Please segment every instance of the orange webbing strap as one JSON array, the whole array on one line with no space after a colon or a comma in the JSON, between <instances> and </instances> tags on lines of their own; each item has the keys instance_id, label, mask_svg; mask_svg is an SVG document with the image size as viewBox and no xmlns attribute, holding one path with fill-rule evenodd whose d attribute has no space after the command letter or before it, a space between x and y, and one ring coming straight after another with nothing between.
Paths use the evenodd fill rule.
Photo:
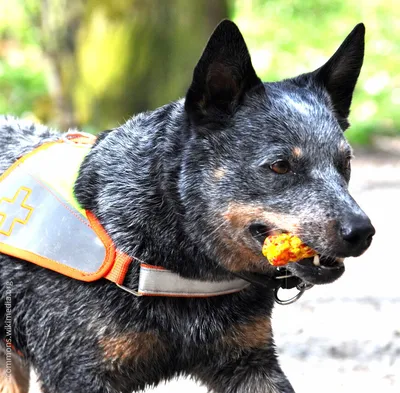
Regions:
<instances>
[{"instance_id":1,"label":"orange webbing strap","mask_svg":"<svg viewBox=\"0 0 400 393\"><path fill-rule=\"evenodd\" d=\"M87 215L93 229L96 233L103 241L108 249L114 254L115 258L110 270L104 277L109 280L117 284L122 285L128 270L129 266L133 259L121 251L115 249L112 241L104 229L91 212L87 212ZM93 145L96 141L97 138L93 135L86 133L71 131L64 135L65 139L74 143L88 145Z\"/></svg>"},{"instance_id":2,"label":"orange webbing strap","mask_svg":"<svg viewBox=\"0 0 400 393\"><path fill-rule=\"evenodd\" d=\"M116 249L115 245L104 228L92 212L86 210L86 214L89 221L91 227L104 244L106 248L106 259L110 258L112 254L113 263L110 265L110 269L105 273L103 277L119 285L123 284L126 275L130 264L132 262L132 258L126 254Z\"/></svg>"},{"instance_id":3,"label":"orange webbing strap","mask_svg":"<svg viewBox=\"0 0 400 393\"><path fill-rule=\"evenodd\" d=\"M105 278L117 284L122 285L123 283L129 267L132 261L131 257L117 250L115 261L111 269Z\"/></svg>"}]
</instances>

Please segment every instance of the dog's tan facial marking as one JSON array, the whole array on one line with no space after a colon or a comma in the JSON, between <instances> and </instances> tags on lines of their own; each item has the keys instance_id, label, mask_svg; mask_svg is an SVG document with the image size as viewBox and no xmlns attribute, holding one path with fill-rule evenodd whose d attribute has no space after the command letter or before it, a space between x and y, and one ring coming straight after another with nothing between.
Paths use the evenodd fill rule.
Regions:
<instances>
[{"instance_id":1,"label":"dog's tan facial marking","mask_svg":"<svg viewBox=\"0 0 400 393\"><path fill-rule=\"evenodd\" d=\"M292 151L293 155L295 158L299 158L303 156L303 152L301 148L297 146L295 147L294 147Z\"/></svg>"},{"instance_id":2,"label":"dog's tan facial marking","mask_svg":"<svg viewBox=\"0 0 400 393\"><path fill-rule=\"evenodd\" d=\"M234 272L245 271L250 271L261 272L270 269L269 263L263 263L265 260L261 252L261 245L257 251L254 238L252 240L249 230L250 225L254 223L265 223L272 231L278 229L283 229L292 233L296 233L298 224L298 220L292 216L269 212L265 211L262 206L254 204L244 204L232 202L222 214L223 219L226 225L218 231L222 244L219 253L219 260L227 269ZM266 237L270 234L266 233Z\"/></svg>"},{"instance_id":3,"label":"dog's tan facial marking","mask_svg":"<svg viewBox=\"0 0 400 393\"><path fill-rule=\"evenodd\" d=\"M214 177L216 180L220 180L225 176L226 172L226 170L224 168L220 167L218 168L214 171Z\"/></svg>"},{"instance_id":4,"label":"dog's tan facial marking","mask_svg":"<svg viewBox=\"0 0 400 393\"><path fill-rule=\"evenodd\" d=\"M258 217L262 214L263 210L260 206L231 203L223 214L223 218L227 225L228 230L220 232L224 250L220 252L220 260L228 270L236 272L243 271L256 271L263 270L263 266L260 266L261 250L258 253L247 244L242 237L244 236L243 230L246 230L249 225Z\"/></svg>"},{"instance_id":5,"label":"dog's tan facial marking","mask_svg":"<svg viewBox=\"0 0 400 393\"><path fill-rule=\"evenodd\" d=\"M233 202L228 205L227 210L223 214L224 219L234 228L244 228L246 227L259 218L261 218L264 213L264 209L260 206L247 204L241 204Z\"/></svg>"},{"instance_id":6,"label":"dog's tan facial marking","mask_svg":"<svg viewBox=\"0 0 400 393\"><path fill-rule=\"evenodd\" d=\"M265 270L269 267L267 263L264 265L260 264L260 259L262 259L261 248L260 249L260 253L258 253L253 250L245 244L239 241L236 241L228 237L223 238L224 245L218 253L220 262L230 271L235 272L249 271L260 272Z\"/></svg>"},{"instance_id":7,"label":"dog's tan facial marking","mask_svg":"<svg viewBox=\"0 0 400 393\"><path fill-rule=\"evenodd\" d=\"M249 349L262 348L271 344L272 335L271 320L267 317L261 316L248 321L250 322L235 325L229 330L223 338L222 343L232 348Z\"/></svg>"},{"instance_id":8,"label":"dog's tan facial marking","mask_svg":"<svg viewBox=\"0 0 400 393\"><path fill-rule=\"evenodd\" d=\"M280 229L295 233L299 223L299 219L291 215L271 212L267 211L261 206L250 204L242 204L233 202L228 205L227 209L223 214L223 218L228 222L231 227L238 229L242 229L246 228L251 224L257 222L268 224L271 228L271 230Z\"/></svg>"},{"instance_id":9,"label":"dog's tan facial marking","mask_svg":"<svg viewBox=\"0 0 400 393\"><path fill-rule=\"evenodd\" d=\"M113 363L136 362L136 361L145 362L162 355L165 350L165 345L162 341L157 333L153 332L131 332L116 336L105 336L100 341L100 345L103 351L104 357L107 361L111 361Z\"/></svg>"}]
</instances>

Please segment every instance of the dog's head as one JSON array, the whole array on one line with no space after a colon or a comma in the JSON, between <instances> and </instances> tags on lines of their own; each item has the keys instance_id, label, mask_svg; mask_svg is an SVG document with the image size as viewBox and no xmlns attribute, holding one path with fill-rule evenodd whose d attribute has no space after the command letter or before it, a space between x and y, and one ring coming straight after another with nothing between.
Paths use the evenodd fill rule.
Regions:
<instances>
[{"instance_id":1,"label":"dog's head","mask_svg":"<svg viewBox=\"0 0 400 393\"><path fill-rule=\"evenodd\" d=\"M276 83L262 83L254 71L246 45L236 25L229 21L223 21L213 33L195 70L193 80L185 100L190 132L179 186L189 220L187 231L201 248L230 271L267 271L273 268L260 253L265 236L282 231L293 233L319 253L321 266L315 266L310 259L288 264L288 268L297 276L315 284L332 282L344 272L343 258L361 255L370 245L374 232L370 220L350 195L348 189L352 151L344 136L344 130L349 126L348 119L353 92L363 62L365 29L362 24L357 25L329 61L316 71Z\"/></svg>"}]
</instances>

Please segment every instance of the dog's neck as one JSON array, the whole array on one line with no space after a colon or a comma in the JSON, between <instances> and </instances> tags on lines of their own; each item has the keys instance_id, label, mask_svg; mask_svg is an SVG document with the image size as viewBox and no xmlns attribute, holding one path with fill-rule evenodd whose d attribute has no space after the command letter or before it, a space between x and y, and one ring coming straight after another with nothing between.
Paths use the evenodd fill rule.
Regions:
<instances>
[{"instance_id":1,"label":"dog's neck","mask_svg":"<svg viewBox=\"0 0 400 393\"><path fill-rule=\"evenodd\" d=\"M185 210L181 202L178 185L185 141L190 137L189 132L182 127L187 121L182 102L177 102L147 114L141 114L128 121L126 125L100 136L98 142L83 163L75 188L77 199L84 208L93 212L97 217L113 240L118 249L149 264L161 266L178 273L185 277L205 279L226 279L230 275L215 262L209 258L187 235L184 224Z\"/></svg>"}]
</instances>

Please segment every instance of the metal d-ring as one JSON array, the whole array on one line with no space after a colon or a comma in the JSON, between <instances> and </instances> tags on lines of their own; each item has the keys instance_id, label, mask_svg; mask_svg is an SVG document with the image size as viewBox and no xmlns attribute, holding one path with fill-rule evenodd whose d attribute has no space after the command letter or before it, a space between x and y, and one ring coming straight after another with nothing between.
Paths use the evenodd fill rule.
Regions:
<instances>
[{"instance_id":1,"label":"metal d-ring","mask_svg":"<svg viewBox=\"0 0 400 393\"><path fill-rule=\"evenodd\" d=\"M283 300L279 298L278 293L280 289L283 289L280 287L276 288L274 292L275 301L279 304L282 305L288 305L293 303L297 301L303 295L305 291L310 289L314 286L312 284L304 283L306 282L302 282L296 286L296 288L299 292L294 296L293 297L286 300Z\"/></svg>"},{"instance_id":2,"label":"metal d-ring","mask_svg":"<svg viewBox=\"0 0 400 393\"><path fill-rule=\"evenodd\" d=\"M136 291L119 284L116 284L118 287L131 294L137 297L139 297L143 296L142 294Z\"/></svg>"}]
</instances>

